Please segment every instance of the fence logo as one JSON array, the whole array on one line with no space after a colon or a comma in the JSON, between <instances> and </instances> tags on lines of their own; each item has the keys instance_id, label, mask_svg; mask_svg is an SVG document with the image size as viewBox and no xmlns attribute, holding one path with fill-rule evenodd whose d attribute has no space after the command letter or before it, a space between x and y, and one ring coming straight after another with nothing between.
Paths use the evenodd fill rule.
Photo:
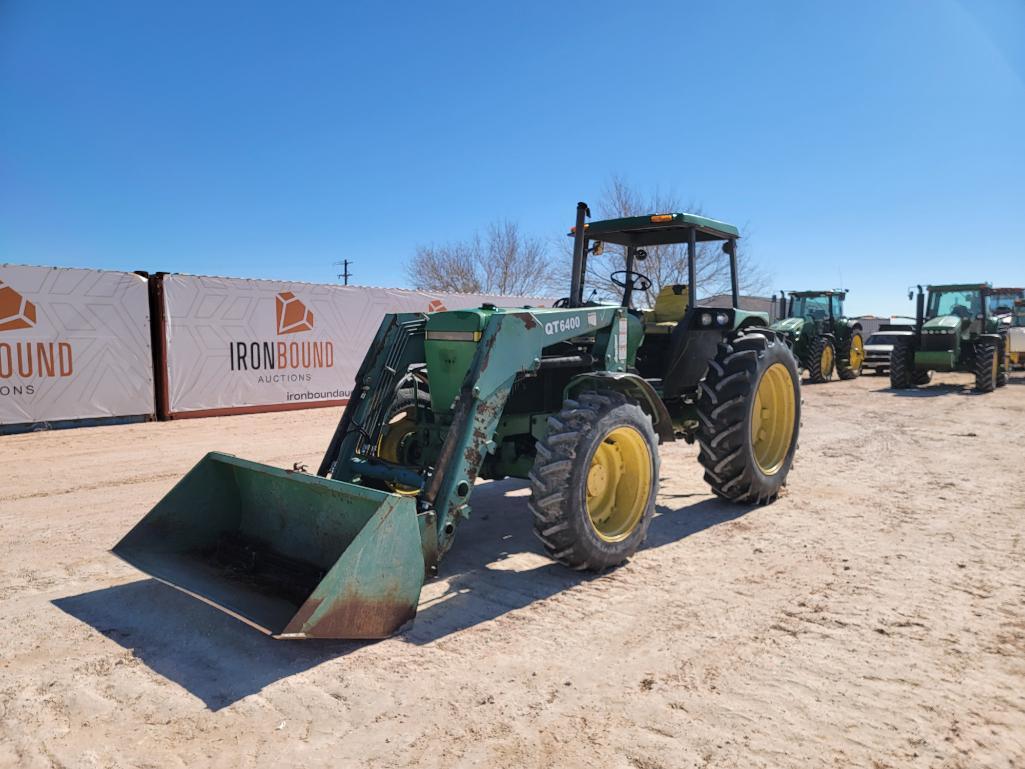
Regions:
<instances>
[{"instance_id":1,"label":"fence logo","mask_svg":"<svg viewBox=\"0 0 1025 769\"><path fill-rule=\"evenodd\" d=\"M10 396L35 395L37 386L32 382L38 379L73 376L73 348L68 341L32 341L5 336L0 341L0 396ZM37 321L37 310L35 305L2 280L0 280L0 332L33 329ZM14 380L11 385L6 380Z\"/></svg>"},{"instance_id":2,"label":"fence logo","mask_svg":"<svg viewBox=\"0 0 1025 769\"><path fill-rule=\"evenodd\" d=\"M313 313L291 292L280 292L275 297L277 329L277 334L282 335L308 331L313 331L314 319Z\"/></svg>"},{"instance_id":3,"label":"fence logo","mask_svg":"<svg viewBox=\"0 0 1025 769\"><path fill-rule=\"evenodd\" d=\"M256 381L260 383L295 382L311 381L310 369L334 368L334 349L332 340L289 341L271 340L251 341L239 340L229 342L229 366L231 371L253 371L262 372ZM276 330L278 336L314 331L314 316L311 310L289 290L275 294Z\"/></svg>"},{"instance_id":4,"label":"fence logo","mask_svg":"<svg viewBox=\"0 0 1025 769\"><path fill-rule=\"evenodd\" d=\"M446 311L447 309L443 301L439 299L432 299L429 304L427 312L431 312Z\"/></svg>"},{"instance_id":5,"label":"fence logo","mask_svg":"<svg viewBox=\"0 0 1025 769\"><path fill-rule=\"evenodd\" d=\"M26 299L2 280L0 280L0 331L34 328L36 321L36 308L34 304Z\"/></svg>"}]
</instances>

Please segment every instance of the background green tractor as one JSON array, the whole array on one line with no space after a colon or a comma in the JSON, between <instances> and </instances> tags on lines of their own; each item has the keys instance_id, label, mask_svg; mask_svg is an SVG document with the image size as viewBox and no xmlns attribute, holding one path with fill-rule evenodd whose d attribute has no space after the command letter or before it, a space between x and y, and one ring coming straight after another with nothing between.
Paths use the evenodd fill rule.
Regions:
<instances>
[{"instance_id":1,"label":"background green tractor","mask_svg":"<svg viewBox=\"0 0 1025 769\"><path fill-rule=\"evenodd\" d=\"M352 396L315 476L268 467L221 454L209 454L115 547L115 553L144 571L218 607L276 637L372 638L388 635L414 617L424 576L434 574L460 523L471 515L470 499L477 479L515 477L529 480L534 529L549 556L571 568L599 571L620 564L641 546L653 516L659 483L659 444L679 439L697 441L705 478L718 497L743 504L764 504L775 500L787 478L797 444L800 418L799 372L784 340L768 327L768 316L739 310L736 263L737 230L729 224L680 212L586 223L587 206L577 208L570 294L553 308L480 309L386 315L359 371ZM631 308L631 295L652 283L634 267L646 257L644 247L686 242L689 258L687 303L678 302L683 290L670 289L648 316ZM701 307L695 277L696 244L721 240L731 268L733 308ZM605 243L623 246L625 266L611 277L625 290L619 305L583 302L587 258Z\"/></svg>"},{"instance_id":2,"label":"background green tractor","mask_svg":"<svg viewBox=\"0 0 1025 769\"><path fill-rule=\"evenodd\" d=\"M913 335L898 340L891 353L891 386L896 389L905 389L929 383L932 371L973 373L975 377L975 388L981 392L990 392L1007 382L1006 339L1008 324L990 313L992 287L987 283L928 285L928 301L922 286L917 286L916 324Z\"/></svg>"},{"instance_id":3,"label":"background green tractor","mask_svg":"<svg viewBox=\"0 0 1025 769\"><path fill-rule=\"evenodd\" d=\"M843 303L847 292L842 290L792 291L788 303L787 292L781 292L779 301L780 319L771 327L787 337L801 367L806 371L812 383L828 382L836 371L841 379L848 380L860 376L865 358L864 340L860 321L845 317Z\"/></svg>"}]
</instances>

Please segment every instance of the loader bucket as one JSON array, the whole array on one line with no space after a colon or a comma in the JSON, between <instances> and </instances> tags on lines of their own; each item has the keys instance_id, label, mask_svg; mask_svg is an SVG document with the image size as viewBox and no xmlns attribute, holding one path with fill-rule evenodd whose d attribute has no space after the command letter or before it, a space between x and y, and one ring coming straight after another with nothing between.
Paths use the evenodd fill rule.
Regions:
<instances>
[{"instance_id":1,"label":"loader bucket","mask_svg":"<svg viewBox=\"0 0 1025 769\"><path fill-rule=\"evenodd\" d=\"M414 499L351 484L267 466L219 453L208 453L113 549L115 555L153 577L205 601L275 637L368 639L388 636L414 617L424 577L424 563Z\"/></svg>"}]
</instances>

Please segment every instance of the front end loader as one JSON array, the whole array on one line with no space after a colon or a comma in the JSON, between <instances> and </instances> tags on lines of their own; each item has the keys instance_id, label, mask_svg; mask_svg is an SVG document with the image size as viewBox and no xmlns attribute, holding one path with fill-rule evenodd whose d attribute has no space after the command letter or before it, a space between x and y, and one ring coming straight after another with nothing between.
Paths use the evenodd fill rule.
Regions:
<instances>
[{"instance_id":1,"label":"front end loader","mask_svg":"<svg viewBox=\"0 0 1025 769\"><path fill-rule=\"evenodd\" d=\"M823 383L832 379L835 371L843 381L860 377L865 359L865 350L862 326L859 321L845 316L843 305L847 292L843 290L791 291L787 303L787 292L779 292L779 319L771 328L786 336L802 369L806 371L810 382Z\"/></svg>"},{"instance_id":2,"label":"front end loader","mask_svg":"<svg viewBox=\"0 0 1025 769\"><path fill-rule=\"evenodd\" d=\"M933 372L966 372L974 375L976 390L985 394L1007 383L1007 325L1001 317L990 314L992 287L987 283L975 283L917 286L916 317L914 332L909 336L898 339L891 353L890 377L892 389L905 389L928 384ZM909 290L908 299L915 295Z\"/></svg>"},{"instance_id":3,"label":"front end loader","mask_svg":"<svg viewBox=\"0 0 1025 769\"><path fill-rule=\"evenodd\" d=\"M376 638L388 636L414 618L424 578L435 574L459 524L469 518L475 481L516 476L529 480L534 530L549 556L570 568L601 571L621 564L641 546L654 513L659 479L659 444L680 439L697 442L706 481L720 498L747 505L773 502L785 483L797 445L800 416L799 380L795 362L783 338L768 328L768 316L739 310L736 264L737 229L711 219L678 212L589 222L587 206L578 204L570 294L553 308L495 308L386 315L358 372L355 387L316 475L279 469L216 453L207 454L114 549L115 554L142 570L278 638ZM631 294L652 284L636 267L650 246L685 243L689 257L687 303L671 300L647 314L632 308ZM695 255L699 243L722 243L732 274L733 308L709 308L696 301ZM612 276L624 290L619 305L583 301L587 257L602 244L622 248L625 268Z\"/></svg>"}]
</instances>

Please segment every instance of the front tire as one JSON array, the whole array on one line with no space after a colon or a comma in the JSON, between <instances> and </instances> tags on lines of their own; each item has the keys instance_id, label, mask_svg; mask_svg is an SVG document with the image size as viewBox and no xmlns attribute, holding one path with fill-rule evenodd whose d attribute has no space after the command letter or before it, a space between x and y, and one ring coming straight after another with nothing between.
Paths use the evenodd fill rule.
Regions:
<instances>
[{"instance_id":1,"label":"front tire","mask_svg":"<svg viewBox=\"0 0 1025 769\"><path fill-rule=\"evenodd\" d=\"M655 508L659 469L658 442L651 419L637 403L614 391L603 390L582 392L577 400L567 400L559 414L548 418L549 431L545 439L537 442L535 464L529 475L532 489L530 508L533 514L535 533L553 559L573 569L599 571L617 566L636 552L645 539Z\"/></svg>"},{"instance_id":2,"label":"front tire","mask_svg":"<svg viewBox=\"0 0 1025 769\"><path fill-rule=\"evenodd\" d=\"M775 500L786 481L797 446L800 422L800 380L796 363L786 344L769 330L751 329L721 341L702 384L696 406L700 424L697 437L700 448L699 459L705 470L705 479L719 497L739 503L766 504Z\"/></svg>"},{"instance_id":3,"label":"front tire","mask_svg":"<svg viewBox=\"0 0 1025 769\"><path fill-rule=\"evenodd\" d=\"M851 380L861 375L865 357L864 342L860 331L856 330L852 332L843 354L842 359L838 367L838 373L841 380Z\"/></svg>"},{"instance_id":4,"label":"front tire","mask_svg":"<svg viewBox=\"0 0 1025 769\"><path fill-rule=\"evenodd\" d=\"M916 377L917 373L914 369L914 350L909 340L903 339L898 339L891 350L890 369L890 381L892 389L908 389L917 385Z\"/></svg>"},{"instance_id":5,"label":"front tire","mask_svg":"<svg viewBox=\"0 0 1025 769\"><path fill-rule=\"evenodd\" d=\"M815 338L812 342L805 368L808 372L810 382L818 384L828 382L832 377L835 369L836 351L834 343L828 337L820 336Z\"/></svg>"},{"instance_id":6,"label":"front tire","mask_svg":"<svg viewBox=\"0 0 1025 769\"><path fill-rule=\"evenodd\" d=\"M417 417L418 413L427 415L430 419L431 402L428 394L418 389L404 388L398 391L394 400L387 412L377 446L377 455L380 459L394 464L415 467L419 466L421 459L421 448L419 439ZM382 484L391 492L406 496L412 496L419 493L420 489L389 481Z\"/></svg>"},{"instance_id":7,"label":"front tire","mask_svg":"<svg viewBox=\"0 0 1025 769\"><path fill-rule=\"evenodd\" d=\"M995 389L999 373L999 364L998 347L991 343L983 343L976 348L975 363L975 389L981 393L989 393Z\"/></svg>"}]
</instances>

